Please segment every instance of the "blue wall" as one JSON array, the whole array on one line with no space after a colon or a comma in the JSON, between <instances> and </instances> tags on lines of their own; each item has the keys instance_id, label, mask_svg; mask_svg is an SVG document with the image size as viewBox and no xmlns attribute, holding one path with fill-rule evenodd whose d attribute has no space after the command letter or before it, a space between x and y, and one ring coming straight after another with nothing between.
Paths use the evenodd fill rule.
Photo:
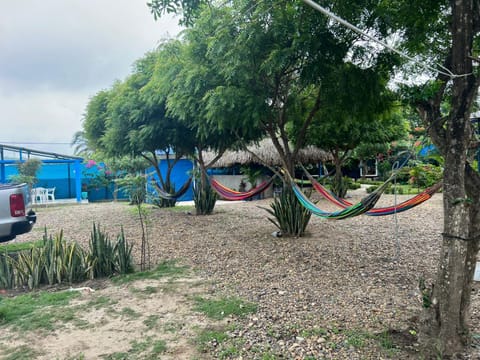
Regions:
<instances>
[{"instance_id":1,"label":"blue wall","mask_svg":"<svg viewBox=\"0 0 480 360\"><path fill-rule=\"evenodd\" d=\"M55 188L55 197L59 199L76 197L75 184L75 165L72 163L68 164L64 163L44 163L37 175L38 181L35 185L35 187ZM172 181L175 185L176 189L180 188L188 179L193 168L192 160L182 159L175 166L172 175ZM114 197L114 185L112 181L108 186L103 186L95 187L89 186L88 193L88 197L89 201L95 201L112 200ZM91 184L93 177L104 175L103 164L88 167L86 163L81 163L81 176L82 184ZM18 174L16 164L12 163L10 164L5 164L5 176L7 181L13 175ZM184 201L193 199L193 191L191 187L179 200ZM160 167L162 174L166 174L167 164L165 160L161 160ZM145 172L151 176L157 176L152 166ZM127 195L120 192L116 195L118 199L128 199ZM151 193L155 191L154 186L148 185L147 190Z\"/></svg>"},{"instance_id":2,"label":"blue wall","mask_svg":"<svg viewBox=\"0 0 480 360\"><path fill-rule=\"evenodd\" d=\"M193 164L191 160L186 159L182 159L177 162L172 172L171 180L177 191L188 179L193 169ZM191 185L187 192L177 200L182 201L188 201L193 200L193 189ZM166 160L160 160L160 168L162 175L165 175L168 167ZM155 179L159 179L158 178L153 167L149 167L146 171L150 178L154 177ZM155 193L155 187L149 184L148 183L147 190L149 194Z\"/></svg>"},{"instance_id":3,"label":"blue wall","mask_svg":"<svg viewBox=\"0 0 480 360\"><path fill-rule=\"evenodd\" d=\"M75 166L73 163L65 164L61 163L47 164L43 163L37 175L38 181L33 187L38 187L55 188L55 197L60 199L63 198L76 198L75 183ZM15 164L5 164L5 175L7 182L13 174L14 175L18 174L17 168Z\"/></svg>"}]
</instances>

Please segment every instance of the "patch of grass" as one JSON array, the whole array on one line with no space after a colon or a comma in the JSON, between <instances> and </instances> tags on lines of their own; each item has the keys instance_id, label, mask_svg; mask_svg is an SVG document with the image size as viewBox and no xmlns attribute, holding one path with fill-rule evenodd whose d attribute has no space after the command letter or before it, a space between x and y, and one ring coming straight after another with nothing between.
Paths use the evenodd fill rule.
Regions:
<instances>
[{"instance_id":1,"label":"patch of grass","mask_svg":"<svg viewBox=\"0 0 480 360\"><path fill-rule=\"evenodd\" d=\"M194 310L201 312L205 314L209 317L216 320L221 320L228 316L232 315L240 317L243 317L251 313L255 313L257 310L257 305L253 303L250 303L238 298L207 299L200 297L196 297Z\"/></svg>"},{"instance_id":2,"label":"patch of grass","mask_svg":"<svg viewBox=\"0 0 480 360\"><path fill-rule=\"evenodd\" d=\"M153 342L153 344L151 354L152 356L158 355L165 352L167 349L166 342L163 340L157 340Z\"/></svg>"},{"instance_id":3,"label":"patch of grass","mask_svg":"<svg viewBox=\"0 0 480 360\"><path fill-rule=\"evenodd\" d=\"M275 355L270 352L265 352L267 353L263 353L261 359L264 360L275 360L278 358Z\"/></svg>"},{"instance_id":4,"label":"patch of grass","mask_svg":"<svg viewBox=\"0 0 480 360\"><path fill-rule=\"evenodd\" d=\"M37 357L38 356L42 355L41 353L25 345L24 345L14 348L3 348L1 353L6 356L1 357L4 360L20 360L33 359Z\"/></svg>"},{"instance_id":5,"label":"patch of grass","mask_svg":"<svg viewBox=\"0 0 480 360\"><path fill-rule=\"evenodd\" d=\"M143 315L128 307L124 307L120 312L120 314L124 317L126 317L133 320L133 319L137 319L141 317Z\"/></svg>"},{"instance_id":6,"label":"patch of grass","mask_svg":"<svg viewBox=\"0 0 480 360\"><path fill-rule=\"evenodd\" d=\"M346 338L347 336L346 343L347 345L352 346L356 348L363 348L365 345L366 340L369 338L369 335L364 332L360 330L348 330L345 332Z\"/></svg>"},{"instance_id":7,"label":"patch of grass","mask_svg":"<svg viewBox=\"0 0 480 360\"><path fill-rule=\"evenodd\" d=\"M35 247L41 247L45 246L43 240L38 240L34 241L18 243L8 243L0 244L0 252L2 253L6 251L9 253L21 251L28 250Z\"/></svg>"},{"instance_id":8,"label":"patch of grass","mask_svg":"<svg viewBox=\"0 0 480 360\"><path fill-rule=\"evenodd\" d=\"M389 350L394 348L393 340L391 336L388 331L385 331L380 334L376 336L376 338L379 342L382 348Z\"/></svg>"},{"instance_id":9,"label":"patch of grass","mask_svg":"<svg viewBox=\"0 0 480 360\"><path fill-rule=\"evenodd\" d=\"M161 263L153 270L137 272L130 274L116 276L112 278L112 282L119 284L123 284L131 282L138 280L149 279L159 279L165 277L179 277L184 275L187 273L188 267L184 266L177 266L175 261L166 261Z\"/></svg>"},{"instance_id":10,"label":"patch of grass","mask_svg":"<svg viewBox=\"0 0 480 360\"><path fill-rule=\"evenodd\" d=\"M165 340L158 339L156 340L148 336L144 341L135 341L137 340L131 342L131 348L126 352L118 352L110 354L104 355L103 354L102 358L108 360L125 360L127 359L132 360L136 359L149 360L159 359L159 355L165 352L167 348Z\"/></svg>"},{"instance_id":11,"label":"patch of grass","mask_svg":"<svg viewBox=\"0 0 480 360\"><path fill-rule=\"evenodd\" d=\"M22 295L12 298L0 299L0 326L7 325L13 325L20 330L27 331L41 328L52 329L57 321L70 321L75 317L74 313L58 307L68 305L71 299L79 296L78 292L61 291L63 292L41 292L30 294Z\"/></svg>"},{"instance_id":12,"label":"patch of grass","mask_svg":"<svg viewBox=\"0 0 480 360\"><path fill-rule=\"evenodd\" d=\"M158 292L158 288L156 287L151 286L147 286L144 290L143 292L146 294L151 295L149 294L154 294Z\"/></svg>"},{"instance_id":13,"label":"patch of grass","mask_svg":"<svg viewBox=\"0 0 480 360\"><path fill-rule=\"evenodd\" d=\"M70 356L64 359L65 360L83 360L85 359L85 355L82 353L76 355Z\"/></svg>"},{"instance_id":14,"label":"patch of grass","mask_svg":"<svg viewBox=\"0 0 480 360\"><path fill-rule=\"evenodd\" d=\"M195 206L193 205L177 205L173 207L163 208L161 209L166 210L172 212L192 212L192 214L195 210Z\"/></svg>"},{"instance_id":15,"label":"patch of grass","mask_svg":"<svg viewBox=\"0 0 480 360\"><path fill-rule=\"evenodd\" d=\"M97 311L101 308L107 307L111 305L115 304L119 301L115 301L105 296L99 296L91 300L83 307L88 308L94 307Z\"/></svg>"},{"instance_id":16,"label":"patch of grass","mask_svg":"<svg viewBox=\"0 0 480 360\"><path fill-rule=\"evenodd\" d=\"M159 315L149 315L143 322L143 323L147 328L148 329L153 329L158 325Z\"/></svg>"},{"instance_id":17,"label":"patch of grass","mask_svg":"<svg viewBox=\"0 0 480 360\"><path fill-rule=\"evenodd\" d=\"M146 215L148 216L152 211L153 208L152 205L151 205L143 203L139 206L141 207L141 212ZM132 215L137 217L138 215L138 205L132 206L129 205L126 209Z\"/></svg>"},{"instance_id":18,"label":"patch of grass","mask_svg":"<svg viewBox=\"0 0 480 360\"><path fill-rule=\"evenodd\" d=\"M123 360L130 359L129 354L130 353L124 352L118 352L114 353L105 355L101 355L101 358L107 360Z\"/></svg>"},{"instance_id":19,"label":"patch of grass","mask_svg":"<svg viewBox=\"0 0 480 360\"><path fill-rule=\"evenodd\" d=\"M200 351L205 352L209 350L210 348L215 347L222 343L228 339L228 335L224 330L205 329L198 334L197 339L197 343Z\"/></svg>"},{"instance_id":20,"label":"patch of grass","mask_svg":"<svg viewBox=\"0 0 480 360\"><path fill-rule=\"evenodd\" d=\"M166 322L163 327L164 331L170 333L174 333L180 330L184 327L184 324L180 322Z\"/></svg>"},{"instance_id":21,"label":"patch of grass","mask_svg":"<svg viewBox=\"0 0 480 360\"><path fill-rule=\"evenodd\" d=\"M301 337L308 338L314 336L327 336L329 331L323 328L310 328L312 329L307 329L301 330L299 334L300 334Z\"/></svg>"}]
</instances>

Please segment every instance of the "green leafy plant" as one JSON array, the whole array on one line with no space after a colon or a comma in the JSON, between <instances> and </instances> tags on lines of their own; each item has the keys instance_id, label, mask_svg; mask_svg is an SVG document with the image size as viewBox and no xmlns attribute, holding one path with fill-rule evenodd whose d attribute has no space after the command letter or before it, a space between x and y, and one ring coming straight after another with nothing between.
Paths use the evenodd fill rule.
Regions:
<instances>
[{"instance_id":1,"label":"green leafy plant","mask_svg":"<svg viewBox=\"0 0 480 360\"><path fill-rule=\"evenodd\" d=\"M217 194L209 187L202 187L201 185L197 187L195 185L193 189L194 195L194 202L197 215L208 215L212 213L217 199Z\"/></svg>"},{"instance_id":2,"label":"green leafy plant","mask_svg":"<svg viewBox=\"0 0 480 360\"><path fill-rule=\"evenodd\" d=\"M220 320L231 315L242 317L246 316L248 314L257 312L257 305L253 303L250 303L238 298L207 299L200 297L195 297L195 310L201 312L205 314L209 317L213 319Z\"/></svg>"},{"instance_id":3,"label":"green leafy plant","mask_svg":"<svg viewBox=\"0 0 480 360\"><path fill-rule=\"evenodd\" d=\"M290 187L286 187L274 201L271 205L271 209L264 209L275 218L268 218L276 227L280 229L282 235L300 237L303 235L311 217L311 212L301 205Z\"/></svg>"},{"instance_id":4,"label":"green leafy plant","mask_svg":"<svg viewBox=\"0 0 480 360\"><path fill-rule=\"evenodd\" d=\"M115 271L115 247L110 240L107 233L102 231L94 222L89 244L90 253L87 258L90 269L90 274L91 278L104 277L113 275Z\"/></svg>"},{"instance_id":5,"label":"green leafy plant","mask_svg":"<svg viewBox=\"0 0 480 360\"><path fill-rule=\"evenodd\" d=\"M8 254L6 250L3 254L0 254L0 288L5 289L10 289L14 288L15 284L15 277L13 263L11 258Z\"/></svg>"},{"instance_id":6,"label":"green leafy plant","mask_svg":"<svg viewBox=\"0 0 480 360\"><path fill-rule=\"evenodd\" d=\"M32 248L31 250L22 252L18 254L18 257L14 265L16 270L17 280L17 284L23 284L27 285L29 289L33 289L37 288L41 283L44 266L45 262L44 251L42 248Z\"/></svg>"},{"instance_id":7,"label":"green leafy plant","mask_svg":"<svg viewBox=\"0 0 480 360\"><path fill-rule=\"evenodd\" d=\"M133 259L131 254L132 252L133 245L129 245L125 237L123 228L122 226L121 232L118 236L116 244L114 248L115 258L115 262L118 273L122 274L126 274L131 273L134 271L133 263Z\"/></svg>"},{"instance_id":8,"label":"green leafy plant","mask_svg":"<svg viewBox=\"0 0 480 360\"><path fill-rule=\"evenodd\" d=\"M144 176L127 174L125 177L114 180L118 188L115 190L118 192L122 192L129 196L131 204L136 205L145 202L146 198L146 180Z\"/></svg>"},{"instance_id":9,"label":"green leafy plant","mask_svg":"<svg viewBox=\"0 0 480 360\"><path fill-rule=\"evenodd\" d=\"M432 186L437 183L442 179L443 174L443 170L440 166L436 166L431 164L418 164L410 169L409 173L411 177L410 178L409 183L419 188L426 188Z\"/></svg>"},{"instance_id":10,"label":"green leafy plant","mask_svg":"<svg viewBox=\"0 0 480 360\"><path fill-rule=\"evenodd\" d=\"M20 161L17 165L18 174L10 176L10 180L13 182L20 183L27 183L30 189L32 188L34 184L38 181L36 177L38 172L42 165L42 161L36 158L31 158L25 161L21 162Z\"/></svg>"}]
</instances>

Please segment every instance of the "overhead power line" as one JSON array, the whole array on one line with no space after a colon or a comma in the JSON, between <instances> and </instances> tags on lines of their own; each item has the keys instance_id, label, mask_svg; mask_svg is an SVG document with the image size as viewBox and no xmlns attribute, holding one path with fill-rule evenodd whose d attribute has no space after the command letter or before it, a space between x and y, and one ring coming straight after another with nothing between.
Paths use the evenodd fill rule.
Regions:
<instances>
[{"instance_id":1,"label":"overhead power line","mask_svg":"<svg viewBox=\"0 0 480 360\"><path fill-rule=\"evenodd\" d=\"M317 3L311 0L301 0L305 3L314 9L361 35L392 51L401 56L419 65L424 68L440 74L445 75L453 79L459 77L468 76L472 73L459 75L453 73L447 68L440 64L436 64L441 70L420 62L407 54L401 51L394 48L383 41L378 39L345 20L326 9Z\"/></svg>"}]
</instances>

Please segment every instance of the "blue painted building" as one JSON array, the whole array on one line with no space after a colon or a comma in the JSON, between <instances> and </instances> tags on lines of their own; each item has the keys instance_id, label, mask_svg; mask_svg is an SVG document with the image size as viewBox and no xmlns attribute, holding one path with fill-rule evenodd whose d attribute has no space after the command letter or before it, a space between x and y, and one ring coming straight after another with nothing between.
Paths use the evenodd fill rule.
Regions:
<instances>
[{"instance_id":1,"label":"blue painted building","mask_svg":"<svg viewBox=\"0 0 480 360\"><path fill-rule=\"evenodd\" d=\"M55 188L55 199L76 198L80 203L82 192L87 192L89 201L101 201L117 199L128 199L128 195L120 191L115 194L114 177L102 163L98 164L91 160L84 162L83 158L46 152L0 144L0 183L8 182L12 175L18 174L17 166L18 162L24 161L32 157L42 160L42 166L37 175L38 181L34 187ZM193 169L193 161L186 159L180 159L174 168L171 179L177 190L187 181ZM179 201L193 200L193 191L191 186ZM152 166L145 171L147 179L158 178ZM160 159L160 166L162 175L166 175L167 167L167 159ZM151 194L155 193L155 187L147 183L147 191Z\"/></svg>"}]
</instances>

